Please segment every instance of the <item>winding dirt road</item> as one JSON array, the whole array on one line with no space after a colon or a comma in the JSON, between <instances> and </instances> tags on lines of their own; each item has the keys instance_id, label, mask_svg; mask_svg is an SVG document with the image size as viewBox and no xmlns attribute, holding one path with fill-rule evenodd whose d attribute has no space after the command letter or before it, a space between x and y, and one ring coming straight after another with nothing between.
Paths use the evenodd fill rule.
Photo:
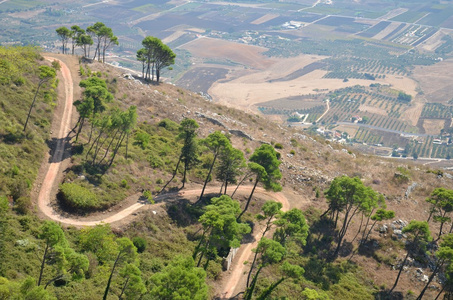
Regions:
<instances>
[{"instance_id":1,"label":"winding dirt road","mask_svg":"<svg viewBox=\"0 0 453 300\"><path fill-rule=\"evenodd\" d=\"M48 167L38 195L38 206L41 212L48 218L66 225L81 226L93 226L100 223L111 223L119 221L127 217L147 205L143 203L136 203L111 216L97 220L85 220L81 218L64 217L52 208L51 204L51 200L57 198L52 192L55 184L58 184L57 179L63 158L65 147L71 128L71 120L73 105L73 94L74 90L72 77L69 69L65 63L53 57L45 57L48 61L56 60L60 63L63 80L65 95L65 100L60 105L64 105L64 111L59 128L57 138L57 143ZM256 247L258 240L262 234L262 230L255 234L255 242L242 245L234 261L234 268L226 279L222 288L222 297L229 298L241 288L239 285L245 278L244 272L246 267L243 263L248 260L252 254L252 249ZM290 206L287 198L281 193L271 193L262 188L256 188L255 195L266 199L273 199L282 203L284 212L288 210ZM163 194L156 197L155 200L159 202L169 198L196 196L201 192L201 189L193 189L191 190L183 190L178 192ZM252 186L243 186L238 189L239 192L250 193ZM218 187L210 187L206 189L206 193L218 192Z\"/></svg>"}]
</instances>

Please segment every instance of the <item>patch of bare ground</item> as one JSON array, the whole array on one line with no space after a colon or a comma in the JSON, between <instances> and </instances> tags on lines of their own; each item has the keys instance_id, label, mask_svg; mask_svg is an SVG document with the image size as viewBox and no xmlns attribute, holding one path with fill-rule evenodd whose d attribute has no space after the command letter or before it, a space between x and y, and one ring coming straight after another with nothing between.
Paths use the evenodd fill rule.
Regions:
<instances>
[{"instance_id":1,"label":"patch of bare ground","mask_svg":"<svg viewBox=\"0 0 453 300\"><path fill-rule=\"evenodd\" d=\"M382 115L386 116L388 114L386 110L378 107L376 107L365 105L361 105L359 108L360 111L373 113L375 114Z\"/></svg>"},{"instance_id":2,"label":"patch of bare ground","mask_svg":"<svg viewBox=\"0 0 453 300\"><path fill-rule=\"evenodd\" d=\"M347 87L358 85L362 85L366 86L370 84L370 80L358 79L350 79L347 83L340 79L330 79L322 78L328 71L320 70L315 70L305 75L293 80L287 81L275 81L271 83L267 82L270 79L268 71L249 74L226 82L215 82L209 90L209 94L217 101L222 104L238 108L242 108L253 111L253 106L260 103L278 99L303 95L323 93ZM411 80L402 78L393 80L390 78L376 80L375 82L383 84L391 83L394 88L405 91L410 94L415 94L415 85Z\"/></svg>"},{"instance_id":3,"label":"patch of bare ground","mask_svg":"<svg viewBox=\"0 0 453 300\"><path fill-rule=\"evenodd\" d=\"M251 24L258 25L269 21L280 16L277 14L267 14L251 22Z\"/></svg>"},{"instance_id":4,"label":"patch of bare ground","mask_svg":"<svg viewBox=\"0 0 453 300\"><path fill-rule=\"evenodd\" d=\"M355 136L356 132L358 131L359 127L355 126L341 125L335 128L335 129L343 132L347 132L351 137Z\"/></svg>"},{"instance_id":5,"label":"patch of bare ground","mask_svg":"<svg viewBox=\"0 0 453 300\"><path fill-rule=\"evenodd\" d=\"M411 95L414 97L417 95L417 82L410 78L405 76L395 75L386 75L386 78L381 80L383 83L390 84L393 88Z\"/></svg>"},{"instance_id":6,"label":"patch of bare ground","mask_svg":"<svg viewBox=\"0 0 453 300\"><path fill-rule=\"evenodd\" d=\"M272 59L261 54L268 49L261 47L248 45L222 40L204 37L201 37L186 44L181 47L191 52L194 56L202 58L208 58L212 59L216 58L221 59L228 59L234 62L257 69L266 69L275 62Z\"/></svg>"},{"instance_id":7,"label":"patch of bare ground","mask_svg":"<svg viewBox=\"0 0 453 300\"><path fill-rule=\"evenodd\" d=\"M401 119L406 121L413 126L417 126L418 121L421 115L423 109L424 103L417 100L420 100L419 96L418 99L414 99L411 104L411 106L402 113L401 118Z\"/></svg>"},{"instance_id":8,"label":"patch of bare ground","mask_svg":"<svg viewBox=\"0 0 453 300\"><path fill-rule=\"evenodd\" d=\"M416 47L418 48L427 51L432 52L434 51L445 42L441 39L448 33L443 32L445 31L441 29L440 30L435 33L435 34L425 41Z\"/></svg>"},{"instance_id":9,"label":"patch of bare ground","mask_svg":"<svg viewBox=\"0 0 453 300\"><path fill-rule=\"evenodd\" d=\"M427 100L429 102L445 103L453 98L453 91L451 88L451 78L453 78L453 59L450 58L430 66L416 66L413 71L413 76L415 80L419 83L420 89L424 92L424 96Z\"/></svg>"},{"instance_id":10,"label":"patch of bare ground","mask_svg":"<svg viewBox=\"0 0 453 300\"><path fill-rule=\"evenodd\" d=\"M387 13L379 18L380 19L386 20L391 19L409 10L406 8L398 8L393 10L392 10Z\"/></svg>"},{"instance_id":11,"label":"patch of bare ground","mask_svg":"<svg viewBox=\"0 0 453 300\"><path fill-rule=\"evenodd\" d=\"M423 124L423 128L424 128L426 133L429 134L436 135L440 134L441 129L445 128L444 127L445 120L431 119L424 119Z\"/></svg>"},{"instance_id":12,"label":"patch of bare ground","mask_svg":"<svg viewBox=\"0 0 453 300\"><path fill-rule=\"evenodd\" d=\"M391 23L391 24L387 26L384 30L381 31L372 38L380 40L384 38L389 34L395 30L400 24L398 23ZM384 17L384 16L380 18L383 19Z\"/></svg>"}]
</instances>

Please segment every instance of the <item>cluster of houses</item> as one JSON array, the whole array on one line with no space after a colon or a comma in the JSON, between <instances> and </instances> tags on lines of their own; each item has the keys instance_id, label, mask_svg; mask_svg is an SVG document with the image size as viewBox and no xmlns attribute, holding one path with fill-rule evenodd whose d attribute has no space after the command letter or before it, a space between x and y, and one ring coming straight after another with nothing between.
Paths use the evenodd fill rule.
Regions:
<instances>
[{"instance_id":1,"label":"cluster of houses","mask_svg":"<svg viewBox=\"0 0 453 300\"><path fill-rule=\"evenodd\" d=\"M304 24L303 22L293 21L288 21L290 22L285 22L282 26L282 28L287 29L298 29L304 26Z\"/></svg>"},{"instance_id":2,"label":"cluster of houses","mask_svg":"<svg viewBox=\"0 0 453 300\"><path fill-rule=\"evenodd\" d=\"M343 144L350 142L350 136L348 133L335 130L329 130L323 127L319 127L316 131L319 135L324 136L327 140Z\"/></svg>"}]
</instances>

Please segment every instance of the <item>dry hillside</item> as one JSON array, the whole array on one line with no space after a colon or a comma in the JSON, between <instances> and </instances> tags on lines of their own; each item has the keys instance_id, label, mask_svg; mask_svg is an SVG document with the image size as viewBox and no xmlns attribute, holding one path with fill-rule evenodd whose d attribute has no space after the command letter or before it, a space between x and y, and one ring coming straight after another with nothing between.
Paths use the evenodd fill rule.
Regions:
<instances>
[{"instance_id":1,"label":"dry hillside","mask_svg":"<svg viewBox=\"0 0 453 300\"><path fill-rule=\"evenodd\" d=\"M290 202L291 207L300 208L305 211L315 211L322 212L328 207L321 191L320 197L316 197L316 190L325 191L334 177L342 175L357 176L368 186L385 195L388 207L396 213L395 219L387 222L390 231L384 234L374 231L371 236L376 242L376 248L366 255L354 255L352 260L364 269L375 286L389 288L392 284L398 272L391 267L405 256L405 251L400 247L395 247L395 242L392 238L392 222L400 220L407 222L411 220L426 220L428 216L428 205L425 200L435 187L453 188L453 178L445 173L441 176L428 171L428 166L415 165L409 160L403 164L394 160L378 158L354 152L342 145L329 143L306 132L280 126L269 121L266 116L247 114L240 110L213 103L194 93L175 86L163 83L158 85L142 83L139 79L128 79L125 75L126 71L97 63L93 63L88 66L93 71L100 71L108 77L108 81L115 82L115 96L126 107L133 105L138 106L139 122L154 123L166 118L179 122L185 118L193 118L200 124L199 137L204 137L216 130L232 134L232 144L245 152L247 157L262 143L276 144L281 155L281 166L283 192ZM416 269L419 265L415 264L404 272L397 289L403 291L413 290L415 294L425 285L417 277ZM150 183L155 181L158 176L168 176L171 174L157 174L149 169L139 169L132 166L129 172L150 177ZM354 221L346 239L352 241L361 219L357 217ZM71 57L61 57L74 70L79 70L79 65L76 59ZM202 181L193 177L189 186L200 186ZM431 222L431 231L435 237L438 230L438 225ZM423 273L430 274L429 268L424 268ZM410 193L407 193L409 186L414 186ZM216 182L211 182L209 186L216 186ZM343 256L350 255L345 249ZM404 180L399 179L403 172ZM435 291L429 291L433 296Z\"/></svg>"}]
</instances>

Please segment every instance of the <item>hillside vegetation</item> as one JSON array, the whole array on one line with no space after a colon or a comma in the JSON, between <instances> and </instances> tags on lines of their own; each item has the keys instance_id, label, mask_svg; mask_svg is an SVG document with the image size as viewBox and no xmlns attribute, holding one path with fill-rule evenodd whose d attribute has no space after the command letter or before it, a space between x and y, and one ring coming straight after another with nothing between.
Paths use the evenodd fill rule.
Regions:
<instances>
[{"instance_id":1,"label":"hillside vegetation","mask_svg":"<svg viewBox=\"0 0 453 300\"><path fill-rule=\"evenodd\" d=\"M67 64L79 72L81 86L75 86L77 116L70 136L71 160L54 205L57 212L72 218L90 218L92 214L106 216L130 204L132 198L149 203L137 215L112 225L106 224L83 228L67 227L38 218L28 199L41 163L52 144L49 140L52 110L56 103L56 81L40 89L31 117L31 122L24 133L23 126L39 81L39 65L48 64L33 48L0 48L1 89L6 98L1 100L0 245L0 299L100 299L102 294L104 299L209 299L221 296L228 272L222 272L222 260L230 249L258 237L256 251L244 265L248 279L240 282L236 290L243 299L270 299L286 297L290 299L415 299L429 283L423 299L434 299L438 293L450 295L451 209L453 181L447 172L363 155L288 128L282 128L260 116L217 105L195 94L168 84L148 84L125 75L119 70L100 63L85 63L72 56L58 56ZM271 198L280 190L291 206L287 211ZM237 183L249 188L232 195ZM254 186L264 187L268 194L258 193ZM182 188L187 194L170 194Z\"/></svg>"}]
</instances>

